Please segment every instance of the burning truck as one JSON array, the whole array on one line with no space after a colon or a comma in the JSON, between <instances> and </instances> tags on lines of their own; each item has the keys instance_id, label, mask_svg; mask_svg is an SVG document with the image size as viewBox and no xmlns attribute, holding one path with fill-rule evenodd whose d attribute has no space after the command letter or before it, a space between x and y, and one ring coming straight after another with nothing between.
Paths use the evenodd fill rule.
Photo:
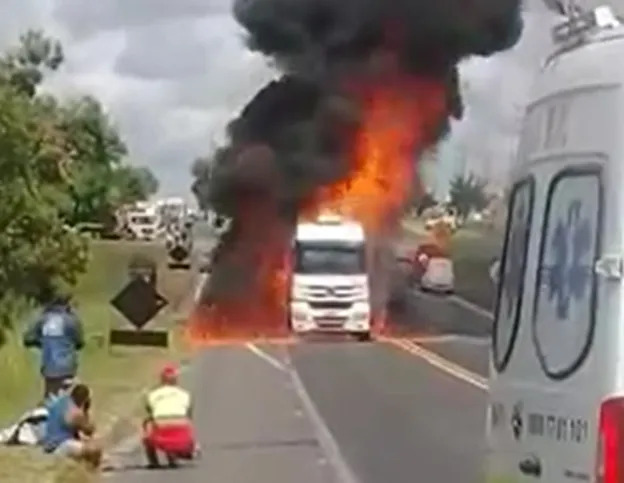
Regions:
<instances>
[{"instance_id":1,"label":"burning truck","mask_svg":"<svg viewBox=\"0 0 624 483\"><path fill-rule=\"evenodd\" d=\"M514 46L522 30L521 0L344 0L299 0L293 9L291 0L235 0L233 14L247 33L248 47L273 59L283 72L259 91L228 126L226 142L214 151L201 205L209 206L232 222L220 237L204 299L189 327L194 340L234 337L280 336L289 334L289 305L291 273L297 275L297 257L290 257L293 239L297 240L300 220L316 220L324 212L338 213L361 225L367 249L375 261L365 270L380 288L370 291L371 312L384 315L391 251L386 248L399 229L399 221L409 199L420 190L418 161L421 155L450 131L450 118L463 118L459 61L474 56L487 56Z\"/></svg>"},{"instance_id":2,"label":"burning truck","mask_svg":"<svg viewBox=\"0 0 624 483\"><path fill-rule=\"evenodd\" d=\"M371 305L371 280L368 244L363 226L356 222L343 220L340 216L324 215L317 220L298 224L293 242L288 313L289 325L296 334L304 334L312 332L337 332L354 334L362 340L369 340L371 333L373 311Z\"/></svg>"}]
</instances>

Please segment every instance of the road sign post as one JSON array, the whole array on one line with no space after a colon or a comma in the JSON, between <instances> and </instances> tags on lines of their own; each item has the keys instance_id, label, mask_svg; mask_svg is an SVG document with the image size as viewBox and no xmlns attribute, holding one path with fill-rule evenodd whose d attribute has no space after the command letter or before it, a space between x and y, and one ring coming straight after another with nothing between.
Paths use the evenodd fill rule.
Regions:
<instances>
[{"instance_id":1,"label":"road sign post","mask_svg":"<svg viewBox=\"0 0 624 483\"><path fill-rule=\"evenodd\" d=\"M149 331L143 329L168 303L164 297L158 293L150 277L131 277L129 282L111 301L111 305L118 311L134 326L134 330L120 329L111 329L109 336L109 345L168 347L168 331Z\"/></svg>"}]
</instances>

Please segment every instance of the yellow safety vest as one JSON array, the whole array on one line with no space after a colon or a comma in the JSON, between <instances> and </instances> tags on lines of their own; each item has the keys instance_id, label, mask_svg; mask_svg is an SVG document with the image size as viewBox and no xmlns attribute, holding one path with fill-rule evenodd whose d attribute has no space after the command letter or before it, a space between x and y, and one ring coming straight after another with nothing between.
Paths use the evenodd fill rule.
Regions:
<instances>
[{"instance_id":1,"label":"yellow safety vest","mask_svg":"<svg viewBox=\"0 0 624 483\"><path fill-rule=\"evenodd\" d=\"M152 418L156 420L161 419L186 418L190 409L191 399L188 392L178 387L165 385L152 390L147 397L147 403L151 412Z\"/></svg>"}]
</instances>

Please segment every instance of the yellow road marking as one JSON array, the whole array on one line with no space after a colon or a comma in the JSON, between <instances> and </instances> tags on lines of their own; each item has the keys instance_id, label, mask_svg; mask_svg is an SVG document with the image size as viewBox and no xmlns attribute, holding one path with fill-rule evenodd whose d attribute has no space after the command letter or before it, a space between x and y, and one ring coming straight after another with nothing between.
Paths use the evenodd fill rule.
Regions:
<instances>
[{"instance_id":1,"label":"yellow road marking","mask_svg":"<svg viewBox=\"0 0 624 483\"><path fill-rule=\"evenodd\" d=\"M383 339L387 342L405 351L424 360L431 365L454 377L470 384L475 387L488 391L488 386L487 379L461 366L442 357L435 353L422 347L407 339Z\"/></svg>"}]
</instances>

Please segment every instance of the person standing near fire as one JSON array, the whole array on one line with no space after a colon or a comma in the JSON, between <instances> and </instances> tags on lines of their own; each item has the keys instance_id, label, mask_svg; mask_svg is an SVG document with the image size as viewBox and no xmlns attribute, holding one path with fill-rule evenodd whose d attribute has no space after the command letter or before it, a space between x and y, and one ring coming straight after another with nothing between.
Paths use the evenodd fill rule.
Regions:
<instances>
[{"instance_id":1,"label":"person standing near fire","mask_svg":"<svg viewBox=\"0 0 624 483\"><path fill-rule=\"evenodd\" d=\"M84 347L84 336L82 324L70 305L71 296L57 292L49 297L49 301L38 318L30 326L24 334L23 339L24 345L29 348L35 347L41 350L41 371L44 381L44 400L59 393L67 384L75 378L78 370L78 351Z\"/></svg>"}]
</instances>

